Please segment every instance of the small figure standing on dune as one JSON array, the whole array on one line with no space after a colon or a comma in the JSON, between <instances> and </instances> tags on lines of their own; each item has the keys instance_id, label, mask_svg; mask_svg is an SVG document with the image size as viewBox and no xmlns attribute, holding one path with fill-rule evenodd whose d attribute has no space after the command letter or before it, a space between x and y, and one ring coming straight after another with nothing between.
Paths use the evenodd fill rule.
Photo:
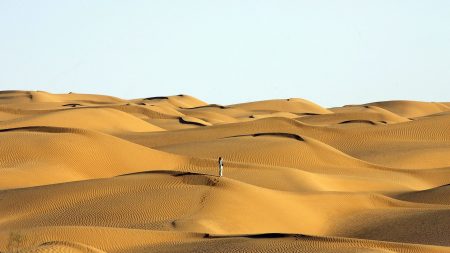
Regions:
<instances>
[{"instance_id":1,"label":"small figure standing on dune","mask_svg":"<svg viewBox=\"0 0 450 253\"><path fill-rule=\"evenodd\" d=\"M223 161L222 157L219 157L218 163L219 167L219 177L222 177L223 173Z\"/></svg>"}]
</instances>

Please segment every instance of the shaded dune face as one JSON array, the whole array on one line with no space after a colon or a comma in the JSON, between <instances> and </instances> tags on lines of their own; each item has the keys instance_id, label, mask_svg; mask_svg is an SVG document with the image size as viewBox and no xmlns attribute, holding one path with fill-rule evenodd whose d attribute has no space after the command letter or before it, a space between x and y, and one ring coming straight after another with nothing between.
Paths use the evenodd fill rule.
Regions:
<instances>
[{"instance_id":1,"label":"shaded dune face","mask_svg":"<svg viewBox=\"0 0 450 253\"><path fill-rule=\"evenodd\" d=\"M331 108L324 108L307 100L296 98L260 101L232 105L210 104L188 95L158 96L130 100L93 94L53 94L41 91L0 91L0 252L450 252L450 103L407 101L387 101ZM224 159L223 177L218 177L218 156Z\"/></svg>"}]
</instances>

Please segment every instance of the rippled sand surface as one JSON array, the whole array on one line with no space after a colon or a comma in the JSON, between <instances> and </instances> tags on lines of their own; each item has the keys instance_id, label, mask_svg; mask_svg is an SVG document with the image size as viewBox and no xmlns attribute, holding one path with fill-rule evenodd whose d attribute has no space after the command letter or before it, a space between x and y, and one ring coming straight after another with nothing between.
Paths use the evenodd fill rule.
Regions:
<instances>
[{"instance_id":1,"label":"rippled sand surface","mask_svg":"<svg viewBox=\"0 0 450 253\"><path fill-rule=\"evenodd\" d=\"M327 108L299 98L261 101L230 105L210 104L187 95L156 97L127 100L109 96L81 94L55 94L39 91L0 91L0 252L450 252L450 102L391 101ZM217 157L224 158L224 177L218 177Z\"/></svg>"}]
</instances>

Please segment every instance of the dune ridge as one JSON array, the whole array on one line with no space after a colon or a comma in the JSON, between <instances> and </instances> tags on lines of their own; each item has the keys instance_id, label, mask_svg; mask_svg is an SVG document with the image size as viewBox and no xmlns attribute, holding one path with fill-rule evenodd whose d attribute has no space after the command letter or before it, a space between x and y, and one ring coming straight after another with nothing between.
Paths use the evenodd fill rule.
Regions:
<instances>
[{"instance_id":1,"label":"dune ridge","mask_svg":"<svg viewBox=\"0 0 450 253\"><path fill-rule=\"evenodd\" d=\"M0 252L320 252L450 252L450 102L385 101L331 108L325 108L301 98L278 99L230 105L210 104L189 95L158 96L128 99L92 94L53 94L42 91L0 91ZM224 157L224 177L218 177L217 158Z\"/></svg>"}]
</instances>

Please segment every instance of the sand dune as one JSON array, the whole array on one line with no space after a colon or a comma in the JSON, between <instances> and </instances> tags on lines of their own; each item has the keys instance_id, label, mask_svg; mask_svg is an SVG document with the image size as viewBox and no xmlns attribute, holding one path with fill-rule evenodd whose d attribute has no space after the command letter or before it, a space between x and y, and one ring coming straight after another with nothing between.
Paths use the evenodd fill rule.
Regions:
<instances>
[{"instance_id":1,"label":"sand dune","mask_svg":"<svg viewBox=\"0 0 450 253\"><path fill-rule=\"evenodd\" d=\"M103 177L109 177L142 170L165 168L179 168L189 159L136 145L112 136L84 129L45 127L27 127L0 130L0 151L3 155L0 159L0 189L24 187Z\"/></svg>"},{"instance_id":2,"label":"sand dune","mask_svg":"<svg viewBox=\"0 0 450 253\"><path fill-rule=\"evenodd\" d=\"M440 204L449 205L450 203L450 185L445 185L425 190L421 191L408 192L399 194L394 197L406 201L423 203Z\"/></svg>"},{"instance_id":3,"label":"sand dune","mask_svg":"<svg viewBox=\"0 0 450 253\"><path fill-rule=\"evenodd\" d=\"M49 126L71 128L80 128L93 130L107 133L122 132L140 132L163 131L165 130L153 125L124 112L110 108L79 108L73 109L59 110L42 114L34 115L13 120L0 122L0 128L15 128L31 126Z\"/></svg>"},{"instance_id":4,"label":"sand dune","mask_svg":"<svg viewBox=\"0 0 450 253\"><path fill-rule=\"evenodd\" d=\"M252 102L232 105L231 108L237 108L257 112L284 112L295 113L300 115L305 114L323 114L330 113L330 111L322 107L307 100L296 98L290 98L292 99L280 100L272 100Z\"/></svg>"},{"instance_id":5,"label":"sand dune","mask_svg":"<svg viewBox=\"0 0 450 253\"><path fill-rule=\"evenodd\" d=\"M401 116L384 109L374 106L353 106L349 107L345 107L337 108L330 109L335 113L320 115L305 116L297 119L300 121L309 124L325 126L329 125L338 124L347 121L355 121L359 120L364 121L364 120L373 122L375 123L392 124L409 121L410 119Z\"/></svg>"},{"instance_id":6,"label":"sand dune","mask_svg":"<svg viewBox=\"0 0 450 253\"><path fill-rule=\"evenodd\" d=\"M129 100L93 94L53 94L41 91L0 91L0 248L2 252L450 252L450 108L448 102L388 101L331 108L327 109L304 99L269 100L230 105L210 104L187 95L149 97ZM224 177L217 177L217 160L218 156L225 158Z\"/></svg>"},{"instance_id":7,"label":"sand dune","mask_svg":"<svg viewBox=\"0 0 450 253\"><path fill-rule=\"evenodd\" d=\"M374 105L385 109L404 117L412 118L424 116L446 111L450 110L450 107L444 103L430 102L408 101L385 101L383 102L378 102L367 104L370 105Z\"/></svg>"}]
</instances>

